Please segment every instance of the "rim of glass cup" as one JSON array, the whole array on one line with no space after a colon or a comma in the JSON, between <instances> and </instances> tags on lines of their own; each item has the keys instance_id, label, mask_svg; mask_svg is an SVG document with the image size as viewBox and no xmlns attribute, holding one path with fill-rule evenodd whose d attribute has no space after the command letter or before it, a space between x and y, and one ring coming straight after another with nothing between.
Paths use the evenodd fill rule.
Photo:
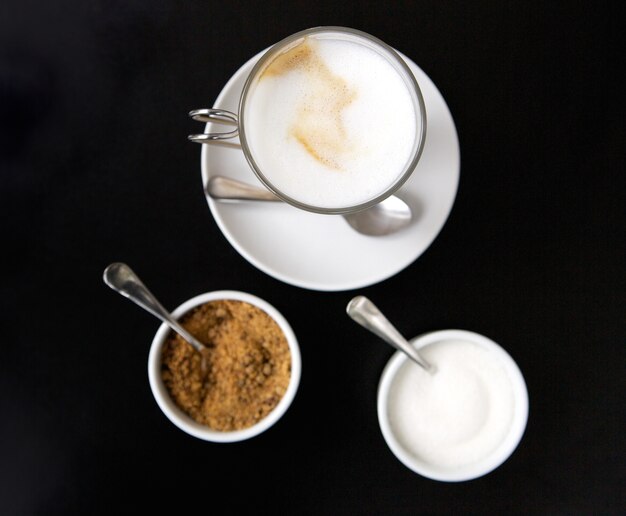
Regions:
<instances>
[{"instance_id":1,"label":"rim of glass cup","mask_svg":"<svg viewBox=\"0 0 626 516\"><path fill-rule=\"evenodd\" d=\"M399 54L390 46L381 40L365 32L355 29L339 26L319 26L295 33L272 45L255 64L248 76L244 84L239 103L238 112L238 125L240 142L245 157L253 171L262 184L282 200L298 208L317 213L330 214L344 214L363 210L379 203L397 191L410 177L418 163L424 148L426 133L426 111L422 92L414 76L409 67ZM417 102L418 139L412 157L397 180L385 190L370 200L356 205L341 207L323 207L307 204L287 195L274 185L263 173L255 161L245 133L245 110L247 97L253 83L258 74L271 59L290 44L311 34L330 33L336 32L364 39L377 46L384 51L388 60L396 64L398 72L402 71L403 78L410 86L411 97Z\"/></svg>"}]
</instances>

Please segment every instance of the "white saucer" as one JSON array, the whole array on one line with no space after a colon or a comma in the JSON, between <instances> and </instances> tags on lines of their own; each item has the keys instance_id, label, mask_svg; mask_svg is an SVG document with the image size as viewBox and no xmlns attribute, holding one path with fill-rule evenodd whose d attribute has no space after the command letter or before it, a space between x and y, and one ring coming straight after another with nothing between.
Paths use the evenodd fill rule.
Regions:
<instances>
[{"instance_id":1,"label":"white saucer","mask_svg":"<svg viewBox=\"0 0 626 516\"><path fill-rule=\"evenodd\" d=\"M389 278L404 269L420 256L434 240L442 228L454 203L460 174L460 150L455 126L450 112L441 94L426 74L412 61L400 54L411 68L422 91L427 111L427 136L422 156L413 174L397 194L410 204L416 215L410 226L397 234L381 237L368 237L355 232L340 215L325 215L310 213L282 203L251 203L228 204L215 202L207 196L209 207L220 229L233 247L254 266L271 276L289 284L318 291L338 291L362 288ZM223 175L253 184L260 185L239 148L216 145L202 145L201 162L204 189L211 175ZM212 106L236 112L243 84L253 65L265 52L261 52L242 66L227 83ZM207 130L222 131L225 127L207 123Z\"/></svg>"}]
</instances>

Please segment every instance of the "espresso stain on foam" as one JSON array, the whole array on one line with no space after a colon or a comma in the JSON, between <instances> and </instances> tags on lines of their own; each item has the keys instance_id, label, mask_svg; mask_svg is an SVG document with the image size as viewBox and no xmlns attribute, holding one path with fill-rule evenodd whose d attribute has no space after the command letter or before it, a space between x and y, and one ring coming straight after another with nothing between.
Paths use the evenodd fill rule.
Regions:
<instances>
[{"instance_id":1,"label":"espresso stain on foam","mask_svg":"<svg viewBox=\"0 0 626 516\"><path fill-rule=\"evenodd\" d=\"M299 106L294 120L289 130L289 134L296 139L313 159L329 168L341 170L342 157L352 150L353 145L350 141L342 119L343 112L357 98L357 91L342 78L334 74L320 56L315 41L305 38L302 42L276 57L263 71L259 80L266 78L283 76L291 72L299 72L305 74L308 88Z\"/></svg>"}]
</instances>

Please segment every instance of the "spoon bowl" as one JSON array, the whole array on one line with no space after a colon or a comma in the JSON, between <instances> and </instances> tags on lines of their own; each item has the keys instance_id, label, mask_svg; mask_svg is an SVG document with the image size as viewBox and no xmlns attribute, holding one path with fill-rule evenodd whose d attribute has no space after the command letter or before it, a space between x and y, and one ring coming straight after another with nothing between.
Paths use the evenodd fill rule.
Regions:
<instances>
[{"instance_id":1,"label":"spoon bowl","mask_svg":"<svg viewBox=\"0 0 626 516\"><path fill-rule=\"evenodd\" d=\"M394 233L408 226L413 218L411 208L400 198L392 195L374 206L357 212L342 215L349 225L359 233L370 236L382 236ZM255 186L222 176L213 176L209 179L206 189L207 194L214 200L222 202L264 201L275 202L283 202L267 189Z\"/></svg>"}]
</instances>

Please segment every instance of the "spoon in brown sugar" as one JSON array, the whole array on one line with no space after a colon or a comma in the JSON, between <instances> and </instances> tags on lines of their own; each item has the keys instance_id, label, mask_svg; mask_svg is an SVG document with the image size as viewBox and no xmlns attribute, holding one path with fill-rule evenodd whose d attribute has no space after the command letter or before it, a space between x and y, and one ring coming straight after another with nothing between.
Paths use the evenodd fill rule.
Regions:
<instances>
[{"instance_id":1,"label":"spoon in brown sugar","mask_svg":"<svg viewBox=\"0 0 626 516\"><path fill-rule=\"evenodd\" d=\"M199 341L179 324L147 288L129 266L123 263L116 262L109 265L104 271L103 278L105 283L111 288L134 302L146 310L154 315L169 326L200 353L207 347Z\"/></svg>"}]
</instances>

